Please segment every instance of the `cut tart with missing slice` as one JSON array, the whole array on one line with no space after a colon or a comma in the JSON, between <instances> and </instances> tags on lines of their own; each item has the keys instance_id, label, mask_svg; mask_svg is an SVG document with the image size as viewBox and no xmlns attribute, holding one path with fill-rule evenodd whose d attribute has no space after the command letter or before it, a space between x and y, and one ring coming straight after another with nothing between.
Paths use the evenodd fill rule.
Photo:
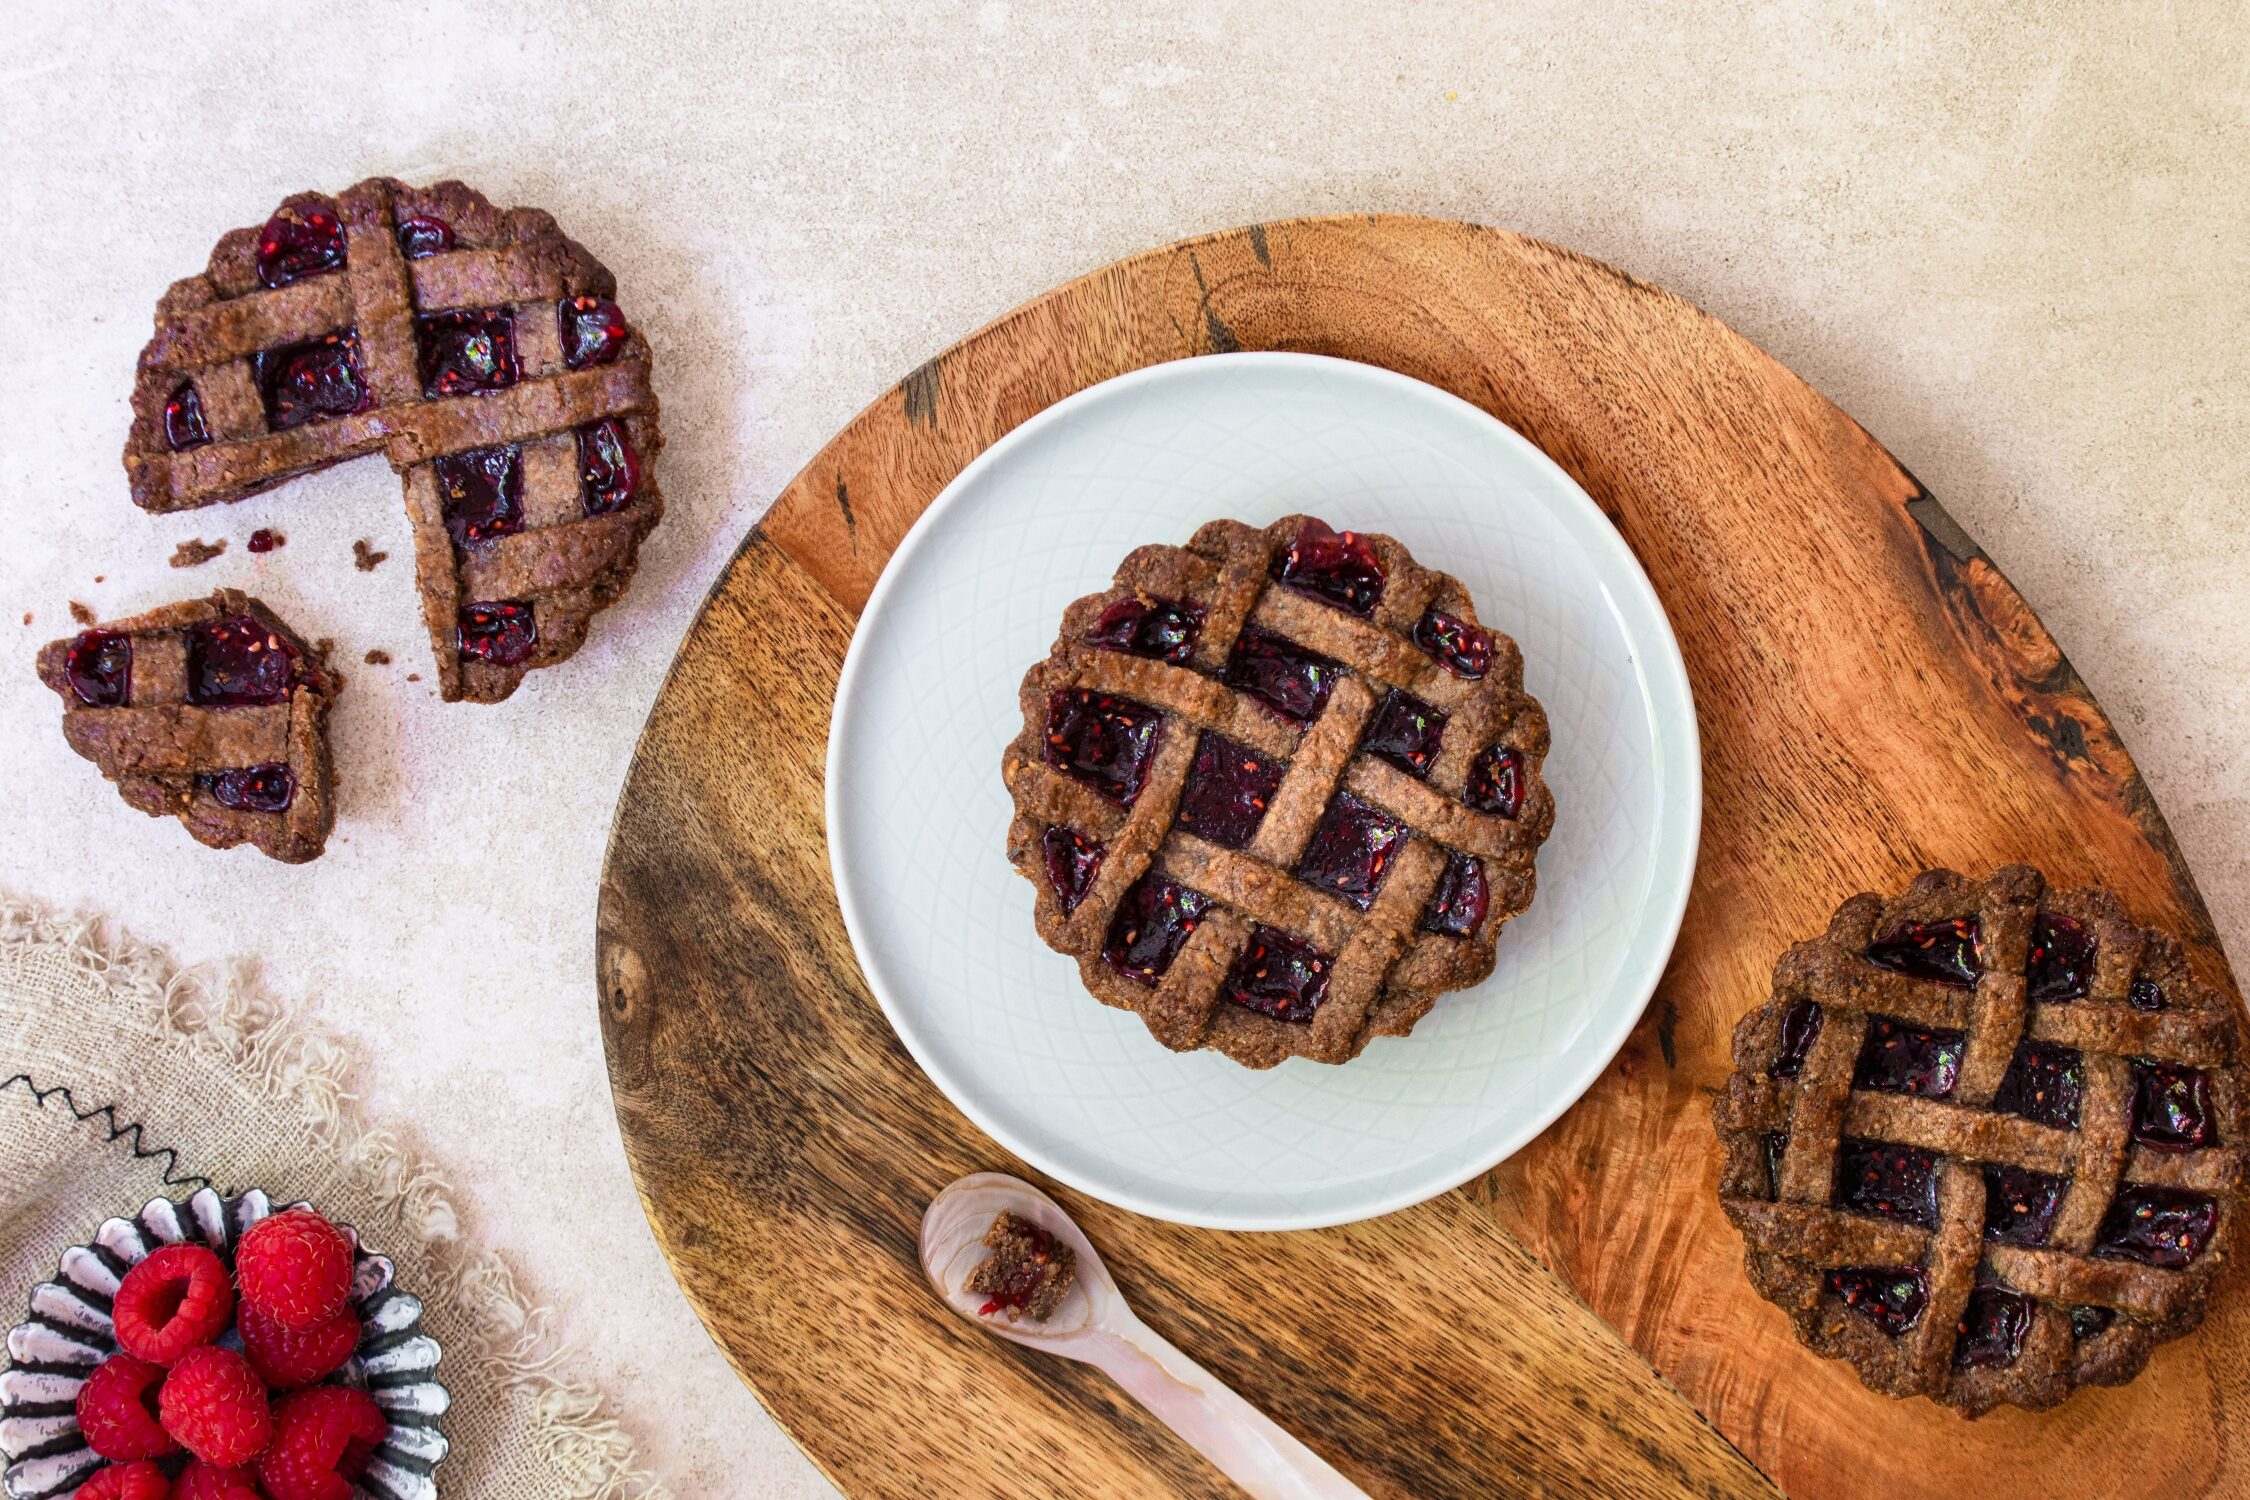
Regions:
<instances>
[{"instance_id":1,"label":"cut tart with missing slice","mask_svg":"<svg viewBox=\"0 0 2250 1500\"><path fill-rule=\"evenodd\" d=\"M130 805L155 816L176 816L198 841L222 849L246 842L284 863L308 862L322 852L334 818L326 719L344 680L261 602L237 591L221 590L202 600L174 604L49 643L38 655L39 677L64 700L64 733L73 750L98 766Z\"/></svg>"},{"instance_id":2,"label":"cut tart with missing slice","mask_svg":"<svg viewBox=\"0 0 2250 1500\"><path fill-rule=\"evenodd\" d=\"M1713 1112L1724 1154L1720 1199L1745 1239L1748 1276L1817 1353L1850 1361L1868 1387L1896 1396L1924 1395L1974 1417L2002 1403L2045 1409L2084 1385L2121 1384L2138 1374L2157 1345L2194 1329L2239 1238L2250 1115L2236 1002L2197 979L2174 938L2133 924L2117 897L2103 888L2052 889L2035 870L2015 865L1979 883L1947 870L1927 872L1895 899L1866 893L1843 904L1823 936L1792 948L1776 965L1770 1002L1743 1019L1734 1036L1735 1071Z\"/></svg>"},{"instance_id":3,"label":"cut tart with missing slice","mask_svg":"<svg viewBox=\"0 0 2250 1500\"><path fill-rule=\"evenodd\" d=\"M458 181L425 188L373 178L335 195L292 196L264 225L224 235L202 273L176 283L158 304L155 333L140 357L125 464L136 503L160 513L237 500L365 453L382 452L403 481L415 541L417 582L444 698L491 702L508 697L529 670L558 663L578 650L592 617L626 591L642 540L662 514L652 466L661 444L647 342L620 312L612 275L539 209L499 209Z\"/></svg>"},{"instance_id":4,"label":"cut tart with missing slice","mask_svg":"<svg viewBox=\"0 0 2250 1500\"><path fill-rule=\"evenodd\" d=\"M1295 1057L1342 1064L1380 1035L1405 1035L1444 992L1479 983L1492 971L1498 931L1532 901L1535 858L1556 814L1542 771L1549 730L1542 707L1523 691L1522 657L1513 640L1482 625L1460 581L1420 566L1397 540L1291 515L1261 530L1227 520L1204 525L1185 546L1143 546L1124 559L1109 588L1071 604L1052 650L1021 681L1022 731L1004 753L1002 773L1015 805L1008 856L1036 890L1036 928L1050 947L1076 958L1084 985L1103 1003L1137 1012L1157 1041L1173 1050L1214 1049L1251 1068Z\"/></svg>"}]
</instances>

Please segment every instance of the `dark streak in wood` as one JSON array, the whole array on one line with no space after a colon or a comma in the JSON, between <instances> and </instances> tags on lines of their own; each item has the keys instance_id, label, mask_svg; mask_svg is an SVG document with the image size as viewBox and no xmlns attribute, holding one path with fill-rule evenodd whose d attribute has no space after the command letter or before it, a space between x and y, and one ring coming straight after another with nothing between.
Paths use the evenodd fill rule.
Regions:
<instances>
[{"instance_id":1,"label":"dark streak in wood","mask_svg":"<svg viewBox=\"0 0 2250 1500\"><path fill-rule=\"evenodd\" d=\"M1670 999L1660 998L1655 1002L1657 1010L1656 1033L1661 1054L1667 1068L1677 1068L1677 1057L1675 1043L1675 1033L1679 1018L1677 1008Z\"/></svg>"},{"instance_id":2,"label":"dark streak in wood","mask_svg":"<svg viewBox=\"0 0 2250 1500\"><path fill-rule=\"evenodd\" d=\"M1272 264L1265 225L1259 224L1250 226L1247 231L1251 249L1261 265L1270 269Z\"/></svg>"},{"instance_id":3,"label":"dark streak in wood","mask_svg":"<svg viewBox=\"0 0 2250 1500\"><path fill-rule=\"evenodd\" d=\"M910 373L902 383L905 419L910 426L935 429L938 418L941 357L926 362Z\"/></svg>"},{"instance_id":4,"label":"dark streak in wood","mask_svg":"<svg viewBox=\"0 0 2250 1500\"><path fill-rule=\"evenodd\" d=\"M1219 316L1211 304L1211 295L1199 258L1191 253L1189 257L1199 295L1198 308L1206 327L1208 347L1205 352L1216 353L1238 352L1242 347L1241 342L1233 331Z\"/></svg>"},{"instance_id":5,"label":"dark streak in wood","mask_svg":"<svg viewBox=\"0 0 2250 1500\"><path fill-rule=\"evenodd\" d=\"M850 504L847 484L840 470L836 475L835 486L836 503L856 549L857 541L857 523Z\"/></svg>"}]
</instances>

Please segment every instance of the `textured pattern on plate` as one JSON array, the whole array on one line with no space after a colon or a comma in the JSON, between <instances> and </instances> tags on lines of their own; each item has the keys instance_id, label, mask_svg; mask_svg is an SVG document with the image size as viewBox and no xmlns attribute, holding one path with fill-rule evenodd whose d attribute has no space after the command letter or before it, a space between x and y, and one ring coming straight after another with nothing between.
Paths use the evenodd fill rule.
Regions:
<instances>
[{"instance_id":1,"label":"textured pattern on plate","mask_svg":"<svg viewBox=\"0 0 2250 1500\"><path fill-rule=\"evenodd\" d=\"M1662 972L1693 867L1700 799L1693 712L1675 642L1637 564L1599 512L1552 462L1492 419L1421 383L1368 367L1298 356L1244 355L1159 367L1097 387L1040 415L967 468L904 541L863 617L839 688L828 776L830 848L848 927L873 989L922 1066L977 1123L1057 1178L1137 1211L1216 1226L1281 1227L1345 1221L1410 1203L1467 1179L1523 1144L1582 1092L1620 1045ZM1083 1004L1073 964L1040 944L1031 921L1032 892L999 853L1013 809L990 767L1022 720L1015 694L1023 663L1043 655L1059 615L1136 544L1230 515L1260 525L1298 511L1391 536L1447 569L1518 641L1553 730L1548 776L1565 817L1541 856L1541 899L1509 929L1495 977L1452 996L1408 1037L1336 1070L1295 1063L1254 1075L1217 1056L1152 1050L1131 1014Z\"/></svg>"}]
</instances>

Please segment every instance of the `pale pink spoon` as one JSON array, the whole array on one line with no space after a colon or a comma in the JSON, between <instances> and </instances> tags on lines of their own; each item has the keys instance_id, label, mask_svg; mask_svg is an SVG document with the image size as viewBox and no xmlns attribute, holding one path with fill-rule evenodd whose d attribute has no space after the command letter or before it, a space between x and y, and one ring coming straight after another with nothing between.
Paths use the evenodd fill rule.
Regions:
<instances>
[{"instance_id":1,"label":"pale pink spoon","mask_svg":"<svg viewBox=\"0 0 2250 1500\"><path fill-rule=\"evenodd\" d=\"M1149 1328L1132 1312L1091 1243L1060 1206L1030 1184L1003 1174L982 1173L960 1178L938 1194L925 1213L920 1236L920 1261L934 1289L956 1312L996 1334L1031 1348L1094 1365L1252 1496L1265 1500L1367 1500L1367 1496L1290 1434ZM981 1238L1003 1209L1041 1226L1076 1252L1076 1281L1053 1316L1042 1324L979 1314L986 1297L962 1289L972 1271L988 1255Z\"/></svg>"}]
</instances>

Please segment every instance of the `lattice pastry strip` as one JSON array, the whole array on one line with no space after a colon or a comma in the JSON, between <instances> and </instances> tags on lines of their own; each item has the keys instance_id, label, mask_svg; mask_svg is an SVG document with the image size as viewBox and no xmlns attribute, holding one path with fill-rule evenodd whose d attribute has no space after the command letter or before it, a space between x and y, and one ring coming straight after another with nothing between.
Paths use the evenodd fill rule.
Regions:
<instances>
[{"instance_id":1,"label":"lattice pastry strip","mask_svg":"<svg viewBox=\"0 0 2250 1500\"><path fill-rule=\"evenodd\" d=\"M1522 689L1522 657L1512 641L1484 630L1458 581L1423 568L1391 537L1342 533L1301 515L1258 531L1231 521L1205 525L1186 547L1144 546L1124 560L1109 589L1071 604L1053 650L1022 682L1023 731L1004 755L1003 773L1016 804L1009 856L1038 889L1036 922L1047 943L1078 958L1083 982L1103 1002L1139 1013L1159 1041L1178 1050L1207 1046L1259 1068L1293 1055L1341 1063L1379 1034L1405 1034L1443 991L1475 983L1490 972L1498 929L1531 901L1534 858L1555 814L1540 768L1548 744L1544 712Z\"/></svg>"},{"instance_id":2,"label":"lattice pastry strip","mask_svg":"<svg viewBox=\"0 0 2250 1500\"><path fill-rule=\"evenodd\" d=\"M181 602L48 644L38 656L39 676L65 701L64 733L73 750L97 765L129 804L154 816L176 816L197 840L220 849L247 842L282 862L301 863L321 853L334 816L325 722L343 679L261 602L237 591L221 590L206 599Z\"/></svg>"},{"instance_id":3,"label":"lattice pastry strip","mask_svg":"<svg viewBox=\"0 0 2250 1500\"><path fill-rule=\"evenodd\" d=\"M1866 894L1843 904L1824 937L1795 947L1776 964L1772 1001L1745 1018L1735 1034L1736 1071L1714 1114L1725 1148L1721 1200L1746 1239L1749 1275L1817 1351L1850 1359L1870 1386L1898 1395L1925 1394L1974 1415L2002 1402L2044 1408L2083 1384L2130 1380L2157 1343L2195 1326L2237 1236L2250 1116L2241 1075L2240 1019L2230 998L2196 981L2175 941L2133 925L2112 893L2096 888L2051 892L2034 870L2010 866L1979 885L1949 871L1928 872L1893 902Z\"/></svg>"},{"instance_id":4,"label":"lattice pastry strip","mask_svg":"<svg viewBox=\"0 0 2250 1500\"><path fill-rule=\"evenodd\" d=\"M415 543L417 580L444 697L492 702L509 695L527 670L564 660L580 646L591 617L625 590L663 503L651 469L661 442L646 342L614 305L614 278L539 209L500 210L459 182L422 189L374 178L335 196L293 196L266 225L222 237L204 274L175 283L158 307L156 332L141 356L125 463L137 504L162 512L240 499L315 470L380 449L403 479Z\"/></svg>"}]
</instances>

